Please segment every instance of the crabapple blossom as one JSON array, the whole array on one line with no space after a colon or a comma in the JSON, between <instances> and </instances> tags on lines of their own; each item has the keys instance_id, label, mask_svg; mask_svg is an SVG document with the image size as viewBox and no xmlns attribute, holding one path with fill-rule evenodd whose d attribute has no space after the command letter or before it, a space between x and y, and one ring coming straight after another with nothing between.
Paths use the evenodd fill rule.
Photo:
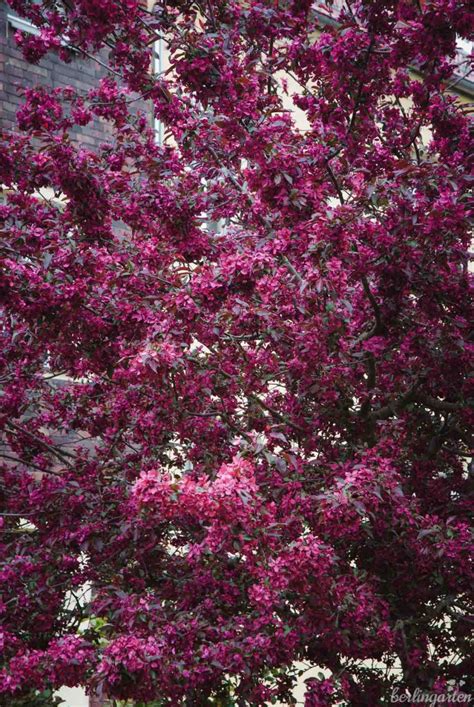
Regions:
<instances>
[{"instance_id":1,"label":"crabapple blossom","mask_svg":"<svg viewBox=\"0 0 474 707\"><path fill-rule=\"evenodd\" d=\"M319 668L306 682L306 705L377 705L416 689L443 694L472 675L468 643L473 573L468 494L472 387L468 258L471 137L468 110L455 94L457 37L472 38L474 16L468 0L353 0L347 3L252 0L177 0L147 8L138 0L9 0L13 9L38 27L40 34L17 37L27 60L34 62L53 51L65 62L95 55L105 75L88 93L69 86L26 90L16 132L1 135L0 179L7 196L0 208L2 435L1 458L3 523L0 529L1 643L0 700L7 704L65 685L83 685L90 694L171 705L292 703L299 670ZM108 138L94 150L81 143L76 130L94 120L106 122ZM170 66L155 76L150 69L153 42L164 43ZM151 105L167 139L159 145L137 99Z\"/></svg>"}]
</instances>

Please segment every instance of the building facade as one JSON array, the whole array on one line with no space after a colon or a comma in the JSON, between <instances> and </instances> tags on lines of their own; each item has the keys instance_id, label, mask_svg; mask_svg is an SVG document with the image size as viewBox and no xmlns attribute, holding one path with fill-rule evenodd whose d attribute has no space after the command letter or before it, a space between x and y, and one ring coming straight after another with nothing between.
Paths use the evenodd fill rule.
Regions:
<instances>
[{"instance_id":1,"label":"building facade","mask_svg":"<svg viewBox=\"0 0 474 707\"><path fill-rule=\"evenodd\" d=\"M7 131L16 129L16 114L23 101L22 95L25 89L41 85L48 89L62 88L70 86L84 94L97 85L99 80L107 75L106 69L99 63L72 50L70 54L71 59L68 64L51 52L45 56L36 64L30 64L24 58L15 38L17 31L34 35L40 33L33 24L17 15L5 1L0 1L0 130ZM85 126L74 127L73 135L85 148L92 149L108 138L108 124L100 118L96 119ZM154 125L151 103L137 100L135 110L147 113L150 123L154 128L158 138L162 127L158 124ZM160 63L160 47L157 47L153 68Z\"/></svg>"}]
</instances>

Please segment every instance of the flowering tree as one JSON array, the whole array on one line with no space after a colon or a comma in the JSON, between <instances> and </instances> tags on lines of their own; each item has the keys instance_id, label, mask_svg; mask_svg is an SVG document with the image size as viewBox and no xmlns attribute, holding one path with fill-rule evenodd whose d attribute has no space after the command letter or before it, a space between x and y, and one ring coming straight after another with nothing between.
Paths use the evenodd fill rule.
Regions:
<instances>
[{"instance_id":1,"label":"flowering tree","mask_svg":"<svg viewBox=\"0 0 474 707\"><path fill-rule=\"evenodd\" d=\"M2 295L2 507L1 554L3 654L0 688L5 704L35 704L33 694L77 683L100 695L170 705L264 705L276 700L290 705L297 674L317 665L306 684L307 706L388 704L392 689L444 691L472 675L468 646L471 574L468 514L469 393L468 186L469 119L452 93L456 36L467 36L474 20L467 1L353 0L338 11L290 0L182 0L145 9L139 1L11 0L13 8L41 28L39 36L19 36L26 58L36 62L48 51L99 57L105 78L85 96L70 88L28 90L18 118L19 132L2 137L0 180L10 192L1 213ZM108 122L110 141L91 152L72 138L75 129L99 117ZM163 146L156 145L145 118L134 109L139 96L151 102L169 137ZM160 37L169 51L169 69L159 75L150 74L151 46Z\"/></svg>"}]
</instances>

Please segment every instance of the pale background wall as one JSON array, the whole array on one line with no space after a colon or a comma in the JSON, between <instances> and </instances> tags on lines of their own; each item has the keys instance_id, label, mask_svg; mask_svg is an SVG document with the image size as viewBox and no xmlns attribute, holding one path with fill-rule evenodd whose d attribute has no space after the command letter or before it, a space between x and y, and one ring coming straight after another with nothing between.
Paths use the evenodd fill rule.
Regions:
<instances>
[{"instance_id":1,"label":"pale background wall","mask_svg":"<svg viewBox=\"0 0 474 707\"><path fill-rule=\"evenodd\" d=\"M64 707L89 707L89 699L86 695L85 691L80 688L72 688L64 687L59 690L57 694L65 701Z\"/></svg>"}]
</instances>

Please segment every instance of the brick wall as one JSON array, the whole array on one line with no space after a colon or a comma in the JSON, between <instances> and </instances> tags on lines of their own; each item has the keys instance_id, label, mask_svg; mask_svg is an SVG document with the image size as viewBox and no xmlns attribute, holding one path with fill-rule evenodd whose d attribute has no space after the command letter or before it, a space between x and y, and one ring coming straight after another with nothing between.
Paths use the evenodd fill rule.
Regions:
<instances>
[{"instance_id":1,"label":"brick wall","mask_svg":"<svg viewBox=\"0 0 474 707\"><path fill-rule=\"evenodd\" d=\"M106 74L105 69L92 60L76 55L68 65L53 54L48 54L36 65L29 64L23 58L21 51L17 48L14 35L17 30L8 19L8 14L15 15L4 0L0 0L0 130L15 130L16 113L22 102L21 89L40 85L50 88L70 86L84 93L97 84L99 78ZM92 148L108 137L107 123L99 118L86 126L75 128L75 135L85 147ZM150 126L152 122L151 105L138 101L135 105L136 110L145 110L150 115Z\"/></svg>"}]
</instances>

